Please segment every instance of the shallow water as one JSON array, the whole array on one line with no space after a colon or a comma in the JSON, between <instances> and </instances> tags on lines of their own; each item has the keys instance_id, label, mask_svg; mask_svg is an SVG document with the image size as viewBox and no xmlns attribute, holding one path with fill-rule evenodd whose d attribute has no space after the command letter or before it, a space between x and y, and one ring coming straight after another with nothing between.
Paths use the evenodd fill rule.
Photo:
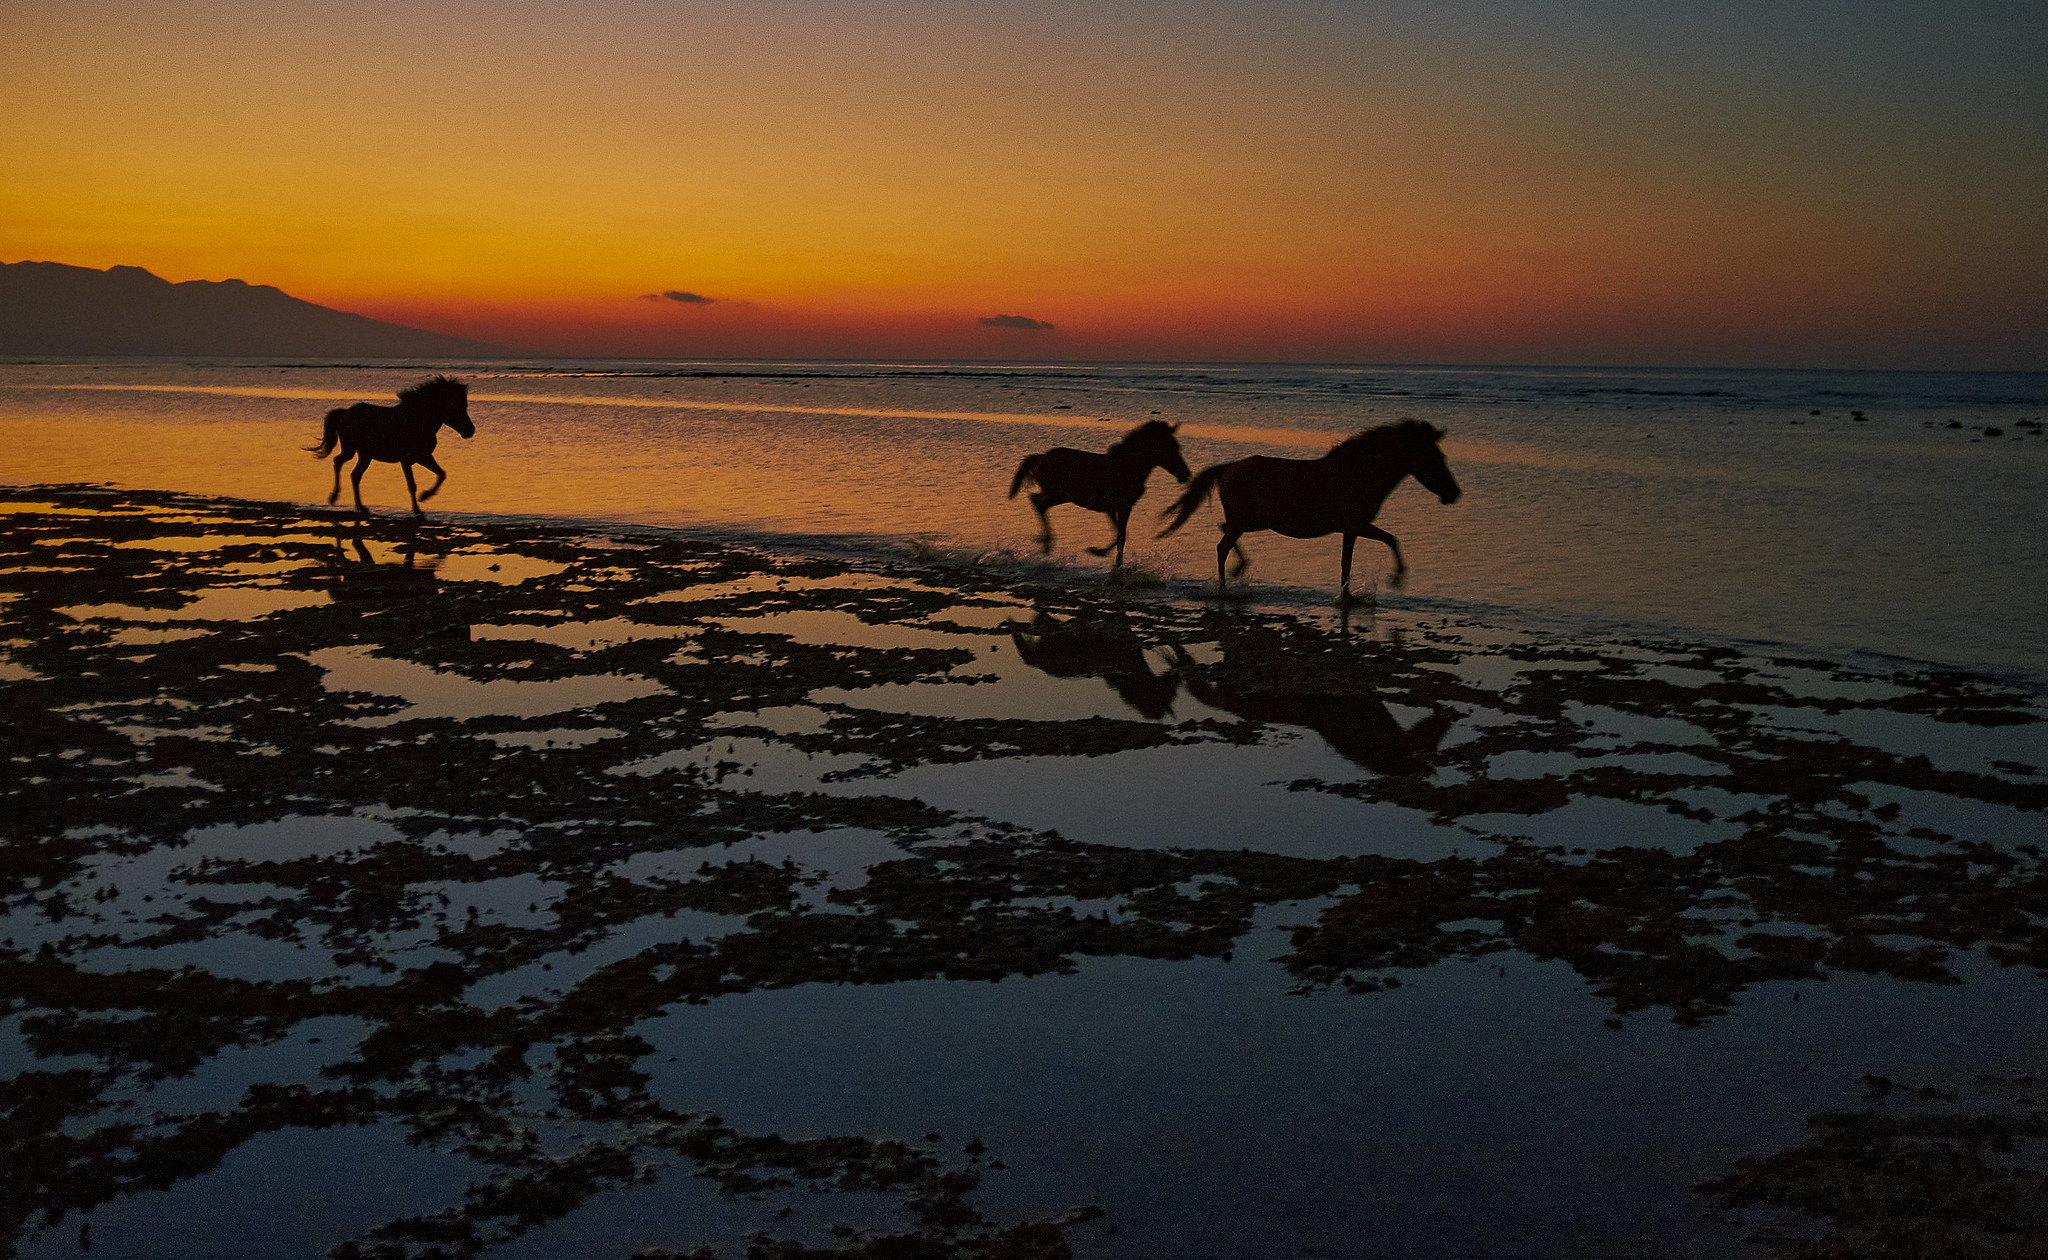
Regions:
<instances>
[{"instance_id":1,"label":"shallow water","mask_svg":"<svg viewBox=\"0 0 2048 1260\"><path fill-rule=\"evenodd\" d=\"M2048 1114L2010 1078L2048 1076L2038 1032L2048 1013L2048 749L2041 692L1982 676L1751 653L1686 638L1616 640L1395 607L1352 618L1133 599L926 562L863 570L651 533L371 520L173 497L59 493L0 534L0 637L25 676L4 680L7 844L0 846L0 1096L14 1125L1 1241L32 1257L221 1252L279 1257L740 1255L756 1233L823 1248L838 1226L965 1258L999 1239L1041 1256L1734 1256L1760 1218L1696 1187L1808 1139L1811 1114L1979 1116L2040 1129Z\"/></svg>"},{"instance_id":2,"label":"shallow water","mask_svg":"<svg viewBox=\"0 0 2048 1260\"><path fill-rule=\"evenodd\" d=\"M1153 414L1178 424L1191 467L1259 454L1312 457L1339 435L1413 415L1450 430L1445 448L1466 495L1448 508L1411 483L1394 493L1380 521L1402 539L1413 573L1402 591L1377 582L1386 604L1557 624L1652 627L1840 652L1870 652L2048 676L2048 626L2032 593L2048 587L2048 438L2035 426L2048 412L2048 378L2043 375L1316 367L593 362L455 365L473 385L474 442L443 434L450 481L434 509L682 526L779 546L856 548L889 555L911 542L963 557L1036 556L1035 525L1026 503L1003 497L1020 457L1058 443L1098 449ZM425 373L421 366L152 362L0 365L0 437L9 453L3 476L16 483L88 481L312 503L325 496L330 474L303 454L327 406L382 398ZM1335 587L1337 543L1252 535L1251 593L1262 602L1326 603ZM1152 540L1149 510L1170 502L1166 475L1157 473L1133 528L1131 561L1184 594L1213 578L1213 505L1181 534ZM1084 576L1104 567L1078 549L1107 535L1103 519L1068 506L1054 511L1058 564ZM379 466L366 480L368 499L385 511L405 501L396 470ZM1390 570L1383 550L1360 550L1362 589Z\"/></svg>"}]
</instances>

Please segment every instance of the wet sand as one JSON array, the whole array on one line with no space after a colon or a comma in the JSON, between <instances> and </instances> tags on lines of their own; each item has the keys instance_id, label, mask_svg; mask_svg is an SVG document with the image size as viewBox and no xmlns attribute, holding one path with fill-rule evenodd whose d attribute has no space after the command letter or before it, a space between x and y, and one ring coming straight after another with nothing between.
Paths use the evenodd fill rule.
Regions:
<instances>
[{"instance_id":1,"label":"wet sand","mask_svg":"<svg viewBox=\"0 0 2048 1260\"><path fill-rule=\"evenodd\" d=\"M0 1103L10 1120L0 1243L21 1254L443 1256L1672 1255L1825 1254L2037 1254L2048 1241L2041 1167L2048 983L2048 747L2042 698L2007 681L1924 667L1874 668L1696 642L1579 639L1434 615L1225 607L914 557L855 566L644 531L373 518L155 492L0 488L0 692L9 713Z\"/></svg>"}]
</instances>

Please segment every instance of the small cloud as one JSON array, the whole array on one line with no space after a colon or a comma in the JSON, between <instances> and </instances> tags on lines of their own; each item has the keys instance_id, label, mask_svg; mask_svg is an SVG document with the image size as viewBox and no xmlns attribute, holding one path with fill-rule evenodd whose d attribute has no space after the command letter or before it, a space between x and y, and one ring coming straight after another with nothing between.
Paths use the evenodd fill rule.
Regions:
<instances>
[{"instance_id":1,"label":"small cloud","mask_svg":"<svg viewBox=\"0 0 2048 1260\"><path fill-rule=\"evenodd\" d=\"M982 325L995 328L1043 331L1052 331L1055 326L1051 323L1019 315L1000 314L988 317L983 317L979 321Z\"/></svg>"},{"instance_id":2,"label":"small cloud","mask_svg":"<svg viewBox=\"0 0 2048 1260\"><path fill-rule=\"evenodd\" d=\"M641 300L654 301L668 301L682 304L701 305L714 303L716 299L691 292L676 290L668 290L662 292L641 295Z\"/></svg>"}]
</instances>

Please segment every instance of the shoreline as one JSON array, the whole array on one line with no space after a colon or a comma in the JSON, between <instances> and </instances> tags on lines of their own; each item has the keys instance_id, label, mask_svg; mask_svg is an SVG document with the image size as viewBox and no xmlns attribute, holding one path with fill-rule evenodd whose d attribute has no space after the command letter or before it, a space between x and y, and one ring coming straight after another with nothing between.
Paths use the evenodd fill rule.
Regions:
<instances>
[{"instance_id":1,"label":"shoreline","mask_svg":"<svg viewBox=\"0 0 2048 1260\"><path fill-rule=\"evenodd\" d=\"M824 562L878 570L903 570L967 589L1042 590L1059 598L1096 598L1172 606L1184 611L1223 608L1301 617L1320 623L1347 615L1330 592L1322 588L1251 580L1255 595L1217 601L1210 581L1156 575L1137 562L1127 567L1132 577L1118 583L1102 563L1067 552L1049 558L1011 547L972 548L942 545L934 535L796 533L713 524L665 524L622 517L436 510L425 520L486 531L496 528L678 539L761 553L771 559ZM2035 665L1916 656L1861 646L1742 636L1679 625L1546 608L1531 608L1379 589L1377 579L1368 579L1369 596L1355 600L1348 616L1368 625L1376 618L1445 619L1545 636L1561 647L1588 643L1701 644L1748 654L1810 657L1866 672L1955 673L2035 692L2048 705L2048 660ZM375 509L367 516L312 500L256 499L200 492L125 486L114 482L0 483L0 502L18 502L34 494L113 493L168 500L182 499L301 514L304 519L343 526L413 529L416 524L399 509Z\"/></svg>"}]
</instances>

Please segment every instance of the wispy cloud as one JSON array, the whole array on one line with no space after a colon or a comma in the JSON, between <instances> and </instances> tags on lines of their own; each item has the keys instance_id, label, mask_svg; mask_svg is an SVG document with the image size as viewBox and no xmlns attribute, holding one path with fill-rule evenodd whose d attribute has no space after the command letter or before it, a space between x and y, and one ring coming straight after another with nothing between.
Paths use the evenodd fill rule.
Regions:
<instances>
[{"instance_id":1,"label":"wispy cloud","mask_svg":"<svg viewBox=\"0 0 2048 1260\"><path fill-rule=\"evenodd\" d=\"M1042 331L1051 331L1055 327L1052 323L1018 315L999 314L979 319L982 325L995 328Z\"/></svg>"},{"instance_id":2,"label":"wispy cloud","mask_svg":"<svg viewBox=\"0 0 2048 1260\"><path fill-rule=\"evenodd\" d=\"M657 293L642 294L640 300L655 301L665 301L693 305L705 305L714 303L716 299L695 293L678 290L667 290Z\"/></svg>"}]
</instances>

